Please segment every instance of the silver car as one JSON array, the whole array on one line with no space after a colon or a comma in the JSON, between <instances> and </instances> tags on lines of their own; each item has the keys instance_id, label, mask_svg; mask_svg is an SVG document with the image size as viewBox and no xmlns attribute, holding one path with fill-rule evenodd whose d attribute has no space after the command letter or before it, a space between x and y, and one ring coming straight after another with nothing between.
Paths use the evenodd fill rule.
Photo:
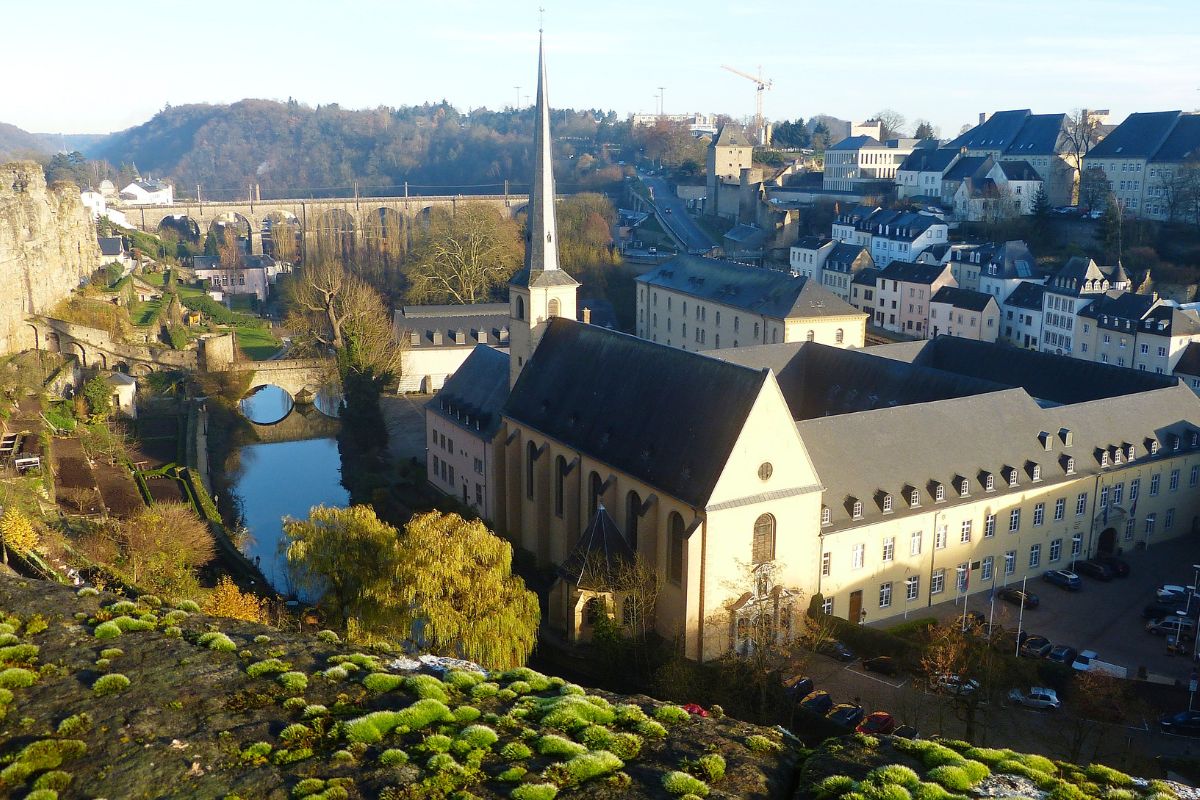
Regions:
<instances>
[{"instance_id":1,"label":"silver car","mask_svg":"<svg viewBox=\"0 0 1200 800\"><path fill-rule=\"evenodd\" d=\"M1055 690L1043 687L1032 687L1026 692L1013 688L1008 695L1009 700L1015 704L1037 709L1052 710L1057 710L1062 706Z\"/></svg>"}]
</instances>

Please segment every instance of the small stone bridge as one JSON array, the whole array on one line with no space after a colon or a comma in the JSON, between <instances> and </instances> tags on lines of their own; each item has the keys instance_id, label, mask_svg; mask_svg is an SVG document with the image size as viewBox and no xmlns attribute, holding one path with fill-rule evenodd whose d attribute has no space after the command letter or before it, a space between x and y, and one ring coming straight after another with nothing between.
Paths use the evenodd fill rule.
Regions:
<instances>
[{"instance_id":1,"label":"small stone bridge","mask_svg":"<svg viewBox=\"0 0 1200 800\"><path fill-rule=\"evenodd\" d=\"M527 195L502 195L405 196L215 202L182 201L169 205L119 207L130 224L153 234L168 228L202 239L218 225L235 225L239 230L239 235L248 238L251 253L262 254L264 233L269 237L272 226L284 224L295 228L304 253L322 236L353 238L358 245L365 240L384 240L400 231L400 217L415 219L427 215L435 208L446 208L453 212L463 203L480 202L489 204L512 216L524 209L528 201Z\"/></svg>"},{"instance_id":2,"label":"small stone bridge","mask_svg":"<svg viewBox=\"0 0 1200 800\"><path fill-rule=\"evenodd\" d=\"M248 394L259 388L270 385L279 387L285 391L297 402L312 402L318 392L330 383L333 361L326 359L280 359L271 361L241 362L232 365L231 369L252 373L247 391Z\"/></svg>"}]
</instances>

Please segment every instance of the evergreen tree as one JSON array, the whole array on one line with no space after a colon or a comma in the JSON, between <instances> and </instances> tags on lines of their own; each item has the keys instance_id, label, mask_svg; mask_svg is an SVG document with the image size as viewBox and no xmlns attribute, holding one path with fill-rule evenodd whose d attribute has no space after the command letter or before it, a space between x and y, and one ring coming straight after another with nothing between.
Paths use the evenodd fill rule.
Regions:
<instances>
[{"instance_id":1,"label":"evergreen tree","mask_svg":"<svg viewBox=\"0 0 1200 800\"><path fill-rule=\"evenodd\" d=\"M1121 211L1114 196L1110 195L1096 230L1096 235L1102 246L1106 257L1110 263L1116 263L1120 260L1121 252L1121 242L1123 221Z\"/></svg>"}]
</instances>

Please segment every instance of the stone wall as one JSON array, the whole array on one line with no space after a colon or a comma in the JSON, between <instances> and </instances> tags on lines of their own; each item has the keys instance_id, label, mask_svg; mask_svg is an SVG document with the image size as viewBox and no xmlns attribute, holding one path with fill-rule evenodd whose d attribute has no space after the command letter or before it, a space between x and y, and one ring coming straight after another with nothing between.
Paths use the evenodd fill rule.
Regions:
<instances>
[{"instance_id":1,"label":"stone wall","mask_svg":"<svg viewBox=\"0 0 1200 800\"><path fill-rule=\"evenodd\" d=\"M33 329L24 322L29 315L46 312L91 274L100 264L100 254L90 213L81 203L78 189L71 184L48 189L41 166L33 162L15 162L0 165L0 277L0 354L35 347Z\"/></svg>"}]
</instances>

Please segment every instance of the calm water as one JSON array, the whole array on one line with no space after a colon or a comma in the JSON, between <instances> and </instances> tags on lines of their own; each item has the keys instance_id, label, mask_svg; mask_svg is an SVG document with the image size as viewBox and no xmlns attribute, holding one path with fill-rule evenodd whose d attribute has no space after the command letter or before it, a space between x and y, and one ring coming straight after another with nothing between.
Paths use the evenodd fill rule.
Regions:
<instances>
[{"instance_id":1,"label":"calm water","mask_svg":"<svg viewBox=\"0 0 1200 800\"><path fill-rule=\"evenodd\" d=\"M268 426L265 431L292 440L274 441L247 445L240 449L240 469L233 488L241 503L243 521L250 534L241 549L252 560L257 558L261 570L274 589L286 595L291 593L287 577L286 561L278 545L283 536L282 521L285 517L306 518L311 507L318 505L345 507L349 502L349 494L341 484L341 462L336 440L328 434L336 423L311 413L293 412L293 404L289 395L278 387L267 386L242 401L242 412L254 422Z\"/></svg>"}]
</instances>

